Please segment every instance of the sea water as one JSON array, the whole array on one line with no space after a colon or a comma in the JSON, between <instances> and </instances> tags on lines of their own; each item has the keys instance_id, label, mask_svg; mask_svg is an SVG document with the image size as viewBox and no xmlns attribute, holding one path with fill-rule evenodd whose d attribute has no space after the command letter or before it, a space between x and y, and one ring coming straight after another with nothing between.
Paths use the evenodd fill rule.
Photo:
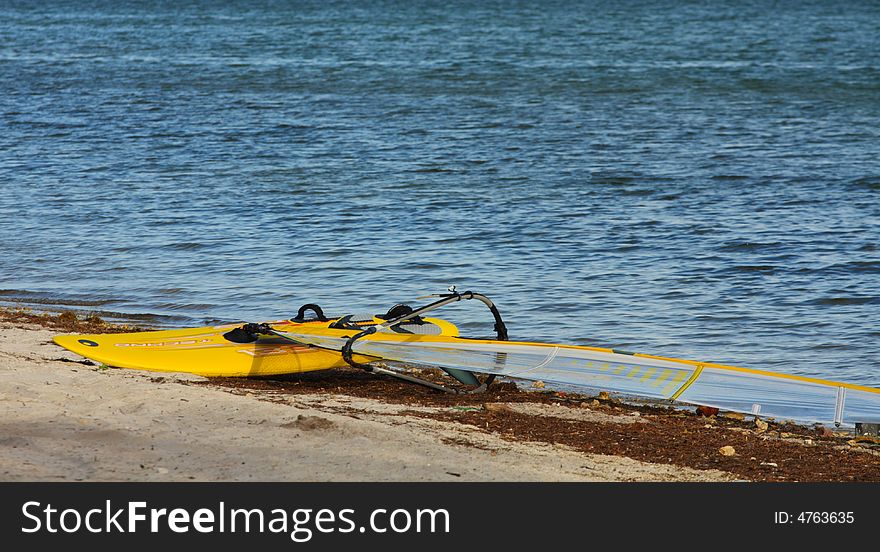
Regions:
<instances>
[{"instance_id":1,"label":"sea water","mask_svg":"<svg viewBox=\"0 0 880 552\"><path fill-rule=\"evenodd\" d=\"M873 2L398 2L211 1L193 2L0 2L0 304L55 310L72 308L159 327L289 317L301 303L316 302L332 313L375 312L454 285L494 297L515 339L597 345L880 385L880 4ZM491 318L478 303L440 311L470 335L491 335Z\"/></svg>"}]
</instances>

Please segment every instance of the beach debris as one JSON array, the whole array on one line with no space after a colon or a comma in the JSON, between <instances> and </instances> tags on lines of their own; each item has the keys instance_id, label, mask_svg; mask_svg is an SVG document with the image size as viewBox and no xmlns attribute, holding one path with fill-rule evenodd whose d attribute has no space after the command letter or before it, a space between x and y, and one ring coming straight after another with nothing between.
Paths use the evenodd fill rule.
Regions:
<instances>
[{"instance_id":1,"label":"beach debris","mask_svg":"<svg viewBox=\"0 0 880 552\"><path fill-rule=\"evenodd\" d=\"M730 457L735 455L736 453L735 449L733 446L727 445L728 446L724 446L720 447L719 452L722 456L725 456Z\"/></svg>"},{"instance_id":2,"label":"beach debris","mask_svg":"<svg viewBox=\"0 0 880 552\"><path fill-rule=\"evenodd\" d=\"M601 404L598 400L594 399L590 402L590 407L596 408L601 406Z\"/></svg>"},{"instance_id":3,"label":"beach debris","mask_svg":"<svg viewBox=\"0 0 880 552\"><path fill-rule=\"evenodd\" d=\"M774 462L761 462L760 464L761 466L774 467L778 467L778 464Z\"/></svg>"},{"instance_id":4,"label":"beach debris","mask_svg":"<svg viewBox=\"0 0 880 552\"><path fill-rule=\"evenodd\" d=\"M96 364L92 361L87 359L77 360L61 357L57 357L49 360L70 363L75 363L84 365L89 366L95 366Z\"/></svg>"},{"instance_id":5,"label":"beach debris","mask_svg":"<svg viewBox=\"0 0 880 552\"><path fill-rule=\"evenodd\" d=\"M760 419L756 418L755 421L755 425L757 429L758 432L763 432L767 430L769 426L769 424Z\"/></svg>"},{"instance_id":6,"label":"beach debris","mask_svg":"<svg viewBox=\"0 0 880 552\"><path fill-rule=\"evenodd\" d=\"M57 317L59 323L71 324L75 324L78 320L77 316L74 312L70 311L64 311L59 313Z\"/></svg>"},{"instance_id":7,"label":"beach debris","mask_svg":"<svg viewBox=\"0 0 880 552\"><path fill-rule=\"evenodd\" d=\"M710 417L715 416L720 412L718 408L701 405L697 407L696 412L697 415L700 416Z\"/></svg>"},{"instance_id":8,"label":"beach debris","mask_svg":"<svg viewBox=\"0 0 880 552\"><path fill-rule=\"evenodd\" d=\"M847 444L853 447L857 447L864 446L870 447L880 445L880 439L869 437L861 436L854 439L847 440Z\"/></svg>"},{"instance_id":9,"label":"beach debris","mask_svg":"<svg viewBox=\"0 0 880 552\"><path fill-rule=\"evenodd\" d=\"M856 435L861 436L872 436L876 437L880 436L880 424L876 423L862 423L860 422L855 424L855 431Z\"/></svg>"},{"instance_id":10,"label":"beach debris","mask_svg":"<svg viewBox=\"0 0 880 552\"><path fill-rule=\"evenodd\" d=\"M603 391L599 393L598 398L599 401L608 401L612 400L608 392Z\"/></svg>"},{"instance_id":11,"label":"beach debris","mask_svg":"<svg viewBox=\"0 0 880 552\"><path fill-rule=\"evenodd\" d=\"M483 403L483 409L488 412L499 413L514 413L513 409L506 403Z\"/></svg>"},{"instance_id":12,"label":"beach debris","mask_svg":"<svg viewBox=\"0 0 880 552\"><path fill-rule=\"evenodd\" d=\"M820 435L823 437L827 438L831 438L835 437L835 433L827 427L822 426L818 429L820 429Z\"/></svg>"},{"instance_id":13,"label":"beach debris","mask_svg":"<svg viewBox=\"0 0 880 552\"><path fill-rule=\"evenodd\" d=\"M328 419L317 416L309 416L300 414L295 421L285 423L280 425L281 427L299 429L304 431L321 430L326 430L334 427L335 423Z\"/></svg>"},{"instance_id":14,"label":"beach debris","mask_svg":"<svg viewBox=\"0 0 880 552\"><path fill-rule=\"evenodd\" d=\"M538 380L533 382L531 386L534 388L542 389L545 387L545 383L540 380Z\"/></svg>"},{"instance_id":15,"label":"beach debris","mask_svg":"<svg viewBox=\"0 0 880 552\"><path fill-rule=\"evenodd\" d=\"M723 415L725 418L739 421L743 421L745 417L744 414L735 412L725 412Z\"/></svg>"}]
</instances>

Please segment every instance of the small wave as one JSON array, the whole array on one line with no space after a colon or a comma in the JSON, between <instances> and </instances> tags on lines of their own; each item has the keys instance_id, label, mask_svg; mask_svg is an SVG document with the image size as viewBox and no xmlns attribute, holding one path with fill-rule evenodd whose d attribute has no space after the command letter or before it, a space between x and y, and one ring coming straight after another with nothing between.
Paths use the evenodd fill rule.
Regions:
<instances>
[{"instance_id":1,"label":"small wave","mask_svg":"<svg viewBox=\"0 0 880 552\"><path fill-rule=\"evenodd\" d=\"M63 307L68 306L101 306L112 303L119 302L112 299L105 299L101 300L95 299L54 297L41 293L24 290L2 289L0 295L3 303L13 303L20 306L26 305L57 306Z\"/></svg>"},{"instance_id":2,"label":"small wave","mask_svg":"<svg viewBox=\"0 0 880 552\"><path fill-rule=\"evenodd\" d=\"M106 320L113 322L128 322L146 324L158 327L170 327L191 322L192 318L185 316L166 315L151 313L134 313L106 310L91 310L83 311L77 310L75 314L83 316L96 315Z\"/></svg>"},{"instance_id":3,"label":"small wave","mask_svg":"<svg viewBox=\"0 0 880 552\"><path fill-rule=\"evenodd\" d=\"M851 270L857 272L880 272L880 261L857 261L855 262L847 263L846 266Z\"/></svg>"},{"instance_id":4,"label":"small wave","mask_svg":"<svg viewBox=\"0 0 880 552\"><path fill-rule=\"evenodd\" d=\"M158 292L167 295L175 295L180 293L184 291L184 289L182 288L162 288L158 290Z\"/></svg>"},{"instance_id":5,"label":"small wave","mask_svg":"<svg viewBox=\"0 0 880 552\"><path fill-rule=\"evenodd\" d=\"M809 348L816 350L842 350L851 349L854 347L851 345L836 343L821 343Z\"/></svg>"},{"instance_id":6,"label":"small wave","mask_svg":"<svg viewBox=\"0 0 880 552\"><path fill-rule=\"evenodd\" d=\"M593 175L590 180L593 184L620 186L632 184L637 182L637 179L633 177L621 176L613 176Z\"/></svg>"},{"instance_id":7,"label":"small wave","mask_svg":"<svg viewBox=\"0 0 880 552\"><path fill-rule=\"evenodd\" d=\"M414 169L409 172L422 173L450 173L455 172L451 169L440 167L423 167L425 168Z\"/></svg>"},{"instance_id":8,"label":"small wave","mask_svg":"<svg viewBox=\"0 0 880 552\"><path fill-rule=\"evenodd\" d=\"M776 271L779 267L771 265L739 265L734 267L735 270L745 272L754 272L771 273Z\"/></svg>"},{"instance_id":9,"label":"small wave","mask_svg":"<svg viewBox=\"0 0 880 552\"><path fill-rule=\"evenodd\" d=\"M206 245L198 242L184 242L182 243L170 243L165 245L164 248L168 249L186 251L190 251L200 249Z\"/></svg>"},{"instance_id":10,"label":"small wave","mask_svg":"<svg viewBox=\"0 0 880 552\"><path fill-rule=\"evenodd\" d=\"M815 272L820 273L839 274L862 273L880 273L880 261L855 261L846 263L838 263L813 269L809 268L800 269L799 272L803 272L810 273Z\"/></svg>"},{"instance_id":11,"label":"small wave","mask_svg":"<svg viewBox=\"0 0 880 552\"><path fill-rule=\"evenodd\" d=\"M880 176L869 176L867 177L863 177L852 181L852 184L856 186L863 187L874 190L880 190Z\"/></svg>"},{"instance_id":12,"label":"small wave","mask_svg":"<svg viewBox=\"0 0 880 552\"><path fill-rule=\"evenodd\" d=\"M109 310L86 308L67 308L71 307L92 307L87 304L83 305L57 302L53 303L46 302L33 309L35 312L55 314L63 312L73 312L79 317L97 316L110 322L123 323L130 323L138 325L146 325L152 327L171 327L192 321L189 317L164 315L149 313L128 313Z\"/></svg>"},{"instance_id":13,"label":"small wave","mask_svg":"<svg viewBox=\"0 0 880 552\"><path fill-rule=\"evenodd\" d=\"M719 251L735 252L748 251L754 251L774 247L781 245L781 242L769 242L765 243L759 242L731 242L718 248Z\"/></svg>"},{"instance_id":14,"label":"small wave","mask_svg":"<svg viewBox=\"0 0 880 552\"><path fill-rule=\"evenodd\" d=\"M88 124L77 122L75 123L59 121L25 121L19 120L17 121L10 121L9 124L14 125L30 126L31 127L41 129L60 129L64 130L69 129L77 129L86 128Z\"/></svg>"},{"instance_id":15,"label":"small wave","mask_svg":"<svg viewBox=\"0 0 880 552\"><path fill-rule=\"evenodd\" d=\"M115 302L111 300L83 300L69 299L47 298L24 298L8 297L7 301L23 305L60 306L83 306L88 307L106 305Z\"/></svg>"},{"instance_id":16,"label":"small wave","mask_svg":"<svg viewBox=\"0 0 880 552\"><path fill-rule=\"evenodd\" d=\"M827 297L814 300L809 302L812 304L826 306L842 306L853 305L880 304L880 297Z\"/></svg>"},{"instance_id":17,"label":"small wave","mask_svg":"<svg viewBox=\"0 0 880 552\"><path fill-rule=\"evenodd\" d=\"M154 306L165 310L176 311L210 311L218 306L213 304L199 303L182 304L174 303L161 303Z\"/></svg>"},{"instance_id":18,"label":"small wave","mask_svg":"<svg viewBox=\"0 0 880 552\"><path fill-rule=\"evenodd\" d=\"M32 296L37 295L33 292L24 290L4 289L0 289L0 296Z\"/></svg>"},{"instance_id":19,"label":"small wave","mask_svg":"<svg viewBox=\"0 0 880 552\"><path fill-rule=\"evenodd\" d=\"M654 195L656 190L645 188L635 188L625 189L627 188L616 191L617 194L624 196L633 196L637 197Z\"/></svg>"}]
</instances>

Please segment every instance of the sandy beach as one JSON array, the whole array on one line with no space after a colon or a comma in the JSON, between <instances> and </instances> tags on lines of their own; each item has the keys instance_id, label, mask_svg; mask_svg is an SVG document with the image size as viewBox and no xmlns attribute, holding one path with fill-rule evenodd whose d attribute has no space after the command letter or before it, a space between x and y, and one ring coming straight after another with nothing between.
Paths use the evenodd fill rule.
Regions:
<instances>
[{"instance_id":1,"label":"sandy beach","mask_svg":"<svg viewBox=\"0 0 880 552\"><path fill-rule=\"evenodd\" d=\"M351 370L313 373L305 377L264 380L212 380L192 375L162 374L101 367L51 343L59 329L7 317L0 325L0 480L7 481L712 481L761 480L880 480L880 460L874 443L819 428L761 427L750 421L715 416L708 418L663 408L628 406L609 400L516 390L511 384L501 385L485 396L451 397ZM736 451L729 456L720 451L725 442Z\"/></svg>"}]
</instances>

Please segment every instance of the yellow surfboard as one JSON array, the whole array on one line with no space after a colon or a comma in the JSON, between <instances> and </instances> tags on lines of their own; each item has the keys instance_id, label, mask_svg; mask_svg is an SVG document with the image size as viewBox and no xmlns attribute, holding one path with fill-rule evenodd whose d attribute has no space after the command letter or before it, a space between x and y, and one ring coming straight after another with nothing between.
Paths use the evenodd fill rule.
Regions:
<instances>
[{"instance_id":1,"label":"yellow surfboard","mask_svg":"<svg viewBox=\"0 0 880 552\"><path fill-rule=\"evenodd\" d=\"M232 377L265 376L306 372L348 366L338 352L294 343L279 337L262 337L254 343L235 343L224 338L224 334L242 325L228 324L208 327L116 334L60 335L54 338L55 343L86 358L114 367L162 372L183 372L212 377ZM328 327L335 321L315 321L297 322L283 320L267 323L276 330L336 338L353 335L352 329L336 329ZM403 336L408 333L406 327L421 334L458 336L457 326L443 320L424 317L421 327L403 326ZM379 323L384 320L375 317L358 320L359 325ZM361 357L364 362L376 359Z\"/></svg>"}]
</instances>

